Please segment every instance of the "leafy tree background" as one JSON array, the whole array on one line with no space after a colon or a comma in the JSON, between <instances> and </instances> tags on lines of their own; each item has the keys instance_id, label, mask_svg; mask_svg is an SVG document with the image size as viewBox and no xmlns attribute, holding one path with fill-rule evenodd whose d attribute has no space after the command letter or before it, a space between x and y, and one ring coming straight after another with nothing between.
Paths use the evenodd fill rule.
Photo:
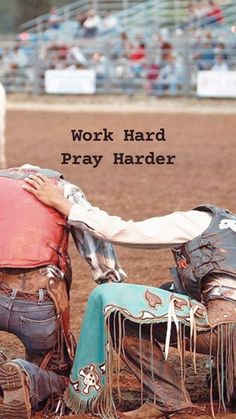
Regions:
<instances>
[{"instance_id":1,"label":"leafy tree background","mask_svg":"<svg viewBox=\"0 0 236 419\"><path fill-rule=\"evenodd\" d=\"M36 17L49 12L51 7L54 6L58 7L63 6L72 2L72 0L7 0L0 0L0 34L7 33L17 33L19 30L19 25L24 22L28 20L32 19Z\"/></svg>"}]
</instances>

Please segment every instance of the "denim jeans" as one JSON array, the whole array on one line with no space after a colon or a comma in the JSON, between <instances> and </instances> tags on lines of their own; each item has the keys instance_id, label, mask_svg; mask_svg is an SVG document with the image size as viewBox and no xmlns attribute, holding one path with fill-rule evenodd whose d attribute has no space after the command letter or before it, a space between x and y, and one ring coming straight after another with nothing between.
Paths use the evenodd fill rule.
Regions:
<instances>
[{"instance_id":1,"label":"denim jeans","mask_svg":"<svg viewBox=\"0 0 236 419\"><path fill-rule=\"evenodd\" d=\"M43 403L50 397L53 398L55 395L56 399L62 396L65 390L67 383L67 378L58 375L51 371L47 371L25 360L21 359L14 359L13 362L19 364L22 370L25 371L28 377L29 385L30 401L32 410L37 410L43 407Z\"/></svg>"},{"instance_id":2,"label":"denim jeans","mask_svg":"<svg viewBox=\"0 0 236 419\"><path fill-rule=\"evenodd\" d=\"M51 350L56 343L56 315L54 303L51 301L45 301L43 298L38 302L15 299L14 294L10 297L0 294L0 331L4 331L12 333L18 337L25 347L26 353L26 359L37 364L40 364L45 354Z\"/></svg>"}]
</instances>

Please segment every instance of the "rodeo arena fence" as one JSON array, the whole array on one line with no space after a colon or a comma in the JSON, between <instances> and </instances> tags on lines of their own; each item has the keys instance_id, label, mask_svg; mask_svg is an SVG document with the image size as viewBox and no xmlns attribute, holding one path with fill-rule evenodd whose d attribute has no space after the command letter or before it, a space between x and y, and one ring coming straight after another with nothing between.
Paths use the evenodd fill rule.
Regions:
<instances>
[{"instance_id":1,"label":"rodeo arena fence","mask_svg":"<svg viewBox=\"0 0 236 419\"><path fill-rule=\"evenodd\" d=\"M173 0L147 0L143 2L132 0L95 0L91 1L80 0L58 9L53 8L47 15L41 16L22 25L16 40L0 42L0 80L8 92L43 94L145 94L159 97L164 96L236 97L236 2L227 0L209 1L208 8L205 1Z\"/></svg>"}]
</instances>

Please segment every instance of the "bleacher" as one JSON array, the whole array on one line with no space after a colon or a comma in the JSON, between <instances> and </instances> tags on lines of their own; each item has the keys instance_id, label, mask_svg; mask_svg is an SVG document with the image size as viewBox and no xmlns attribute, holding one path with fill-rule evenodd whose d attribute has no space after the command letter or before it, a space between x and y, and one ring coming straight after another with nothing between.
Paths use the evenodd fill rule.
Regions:
<instances>
[{"instance_id":1,"label":"bleacher","mask_svg":"<svg viewBox=\"0 0 236 419\"><path fill-rule=\"evenodd\" d=\"M194 31L200 28L208 28L212 29L214 25L210 19L206 17L201 19L197 22L186 24L187 19L191 20L191 16L188 15L188 7L190 2L185 0L178 1L158 0L159 1L152 0L148 0L119 13L120 22L122 27L129 32L133 28L144 28L151 36L151 32L154 28L159 29L163 28L168 29L170 33L178 29L182 29L184 31ZM224 1L221 6L223 11L223 21L221 27L223 28L235 25L236 11L236 1Z\"/></svg>"},{"instance_id":2,"label":"bleacher","mask_svg":"<svg viewBox=\"0 0 236 419\"><path fill-rule=\"evenodd\" d=\"M188 15L188 8L191 1L187 0L101 0L78 0L63 7L57 9L57 13L61 20L60 29L57 34L58 39L74 39L77 35L78 23L76 19L78 15L91 9L96 10L98 15L102 18L109 13L112 13L118 21L118 31L125 31L130 33L139 31L147 36L151 36L153 31L159 30L163 28L171 32L181 29L183 31L194 31L200 28L209 26L211 29L214 25L207 17L201 19L197 22L186 24L187 18L191 23L191 16ZM49 20L49 13L24 23L20 28L21 31L36 35L42 39L46 31L50 29ZM228 27L235 24L236 10L236 2L231 0L219 0L218 3L222 7L223 11L224 21L220 28Z\"/></svg>"},{"instance_id":3,"label":"bleacher","mask_svg":"<svg viewBox=\"0 0 236 419\"><path fill-rule=\"evenodd\" d=\"M98 14L102 17L109 13L117 14L119 12L127 10L140 3L143 1L137 0L78 0L63 7L57 8L57 13L60 17L63 22L75 22L78 15L83 12L87 12L88 10L92 9L96 10ZM25 32L36 33L40 33L50 28L48 23L50 14L48 13L26 22L20 26L20 30Z\"/></svg>"},{"instance_id":4,"label":"bleacher","mask_svg":"<svg viewBox=\"0 0 236 419\"><path fill-rule=\"evenodd\" d=\"M189 10L189 0L102 0L77 0L77 1L56 10L59 20L58 28L50 28L50 13L25 23L20 29L24 32L15 45L0 46L0 80L8 91L19 91L39 93L45 92L45 74L51 70L91 70L96 74L96 94L122 93L131 94L142 92L158 96L169 95L195 95L197 75L199 71L211 69L215 65L219 67L222 63L227 70L236 71L236 35L230 28L236 24L236 2L231 0L217 0L217 4L221 6L222 19L218 22L205 18L193 20ZM92 7L102 20L110 11L118 23L116 29L108 33L100 31L90 38L78 31L78 14L82 12L87 13Z\"/></svg>"}]
</instances>

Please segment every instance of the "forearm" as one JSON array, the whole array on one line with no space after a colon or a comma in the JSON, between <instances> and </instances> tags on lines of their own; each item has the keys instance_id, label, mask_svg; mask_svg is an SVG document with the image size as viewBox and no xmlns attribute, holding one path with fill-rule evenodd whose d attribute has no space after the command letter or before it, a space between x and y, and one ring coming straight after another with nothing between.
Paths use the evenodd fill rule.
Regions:
<instances>
[{"instance_id":1,"label":"forearm","mask_svg":"<svg viewBox=\"0 0 236 419\"><path fill-rule=\"evenodd\" d=\"M55 201L51 203L54 208L55 209L60 212L67 217L69 217L70 211L73 205L74 205L73 202L69 201L69 200L62 196L59 198L55 199Z\"/></svg>"},{"instance_id":2,"label":"forearm","mask_svg":"<svg viewBox=\"0 0 236 419\"><path fill-rule=\"evenodd\" d=\"M75 204L75 197L71 200L65 198L63 189L51 183L48 178L39 174L35 176L31 175L25 179L24 189L31 193L44 204L52 207L68 217L68 223L76 227L79 227L89 232L96 237L115 244L121 244L131 246L137 246L145 248L155 248L184 243L190 240L204 232L208 226L211 220L211 216L205 212L199 211L176 212L162 217L155 217L138 222L122 220L120 217L112 216L101 210L99 208Z\"/></svg>"},{"instance_id":3,"label":"forearm","mask_svg":"<svg viewBox=\"0 0 236 419\"><path fill-rule=\"evenodd\" d=\"M94 236L115 244L125 245L135 247L150 248L169 247L175 244L183 243L195 237L203 232L209 224L211 218L208 214L197 211L179 212L173 213L163 217L156 217L137 222L131 220L125 221L118 217L110 215L96 207L86 208L82 208L78 205L74 205L70 211L68 222L72 225L79 226Z\"/></svg>"}]
</instances>

